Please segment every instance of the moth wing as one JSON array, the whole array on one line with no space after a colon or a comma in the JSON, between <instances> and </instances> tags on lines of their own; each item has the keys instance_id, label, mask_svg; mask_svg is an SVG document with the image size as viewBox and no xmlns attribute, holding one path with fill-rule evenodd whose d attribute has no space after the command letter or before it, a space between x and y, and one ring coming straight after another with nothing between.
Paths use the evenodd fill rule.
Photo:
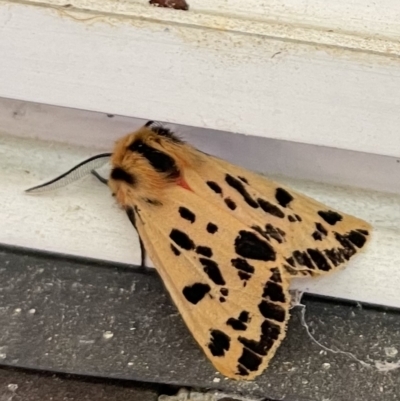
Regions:
<instances>
[{"instance_id":1,"label":"moth wing","mask_svg":"<svg viewBox=\"0 0 400 401\"><path fill-rule=\"evenodd\" d=\"M231 212L232 216L263 234L279 251L285 259L285 270L292 276L310 276L325 274L344 266L350 258L360 252L365 246L369 239L371 227L367 222L353 216L340 212L313 199L299 193L289 188L250 171L217 158L209 156L202 156L203 162L201 168L195 171L189 171L186 178L188 183L201 192L207 192L209 200ZM233 203L236 209L229 210Z\"/></svg>"},{"instance_id":2,"label":"moth wing","mask_svg":"<svg viewBox=\"0 0 400 401\"><path fill-rule=\"evenodd\" d=\"M192 192L177 186L168 190L167 202L160 206L142 203L136 208L136 227L148 253L190 331L216 369L226 376L235 379L253 379L265 369L284 337L289 316L290 299L288 282L282 272L283 261L264 238L230 215Z\"/></svg>"}]
</instances>

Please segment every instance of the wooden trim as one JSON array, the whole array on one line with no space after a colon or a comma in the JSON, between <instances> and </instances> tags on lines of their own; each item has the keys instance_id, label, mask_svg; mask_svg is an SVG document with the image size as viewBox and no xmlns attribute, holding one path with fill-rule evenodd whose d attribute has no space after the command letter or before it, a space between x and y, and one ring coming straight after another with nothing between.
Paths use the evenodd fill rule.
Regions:
<instances>
[{"instance_id":1,"label":"wooden trim","mask_svg":"<svg viewBox=\"0 0 400 401\"><path fill-rule=\"evenodd\" d=\"M278 22L279 13L270 21L257 18L245 19L235 11L231 15L217 14L215 10L196 10L200 3L193 3L193 13L149 7L142 2L89 1L79 0L68 8L46 3L0 1L2 34L0 38L1 76L0 96L17 99L136 117L154 119L193 126L392 156L400 156L400 136L397 131L400 124L400 47L395 34L389 35L396 21L388 18L386 35L362 36L355 26L346 33L341 29L331 32L325 28Z\"/></svg>"}]
</instances>

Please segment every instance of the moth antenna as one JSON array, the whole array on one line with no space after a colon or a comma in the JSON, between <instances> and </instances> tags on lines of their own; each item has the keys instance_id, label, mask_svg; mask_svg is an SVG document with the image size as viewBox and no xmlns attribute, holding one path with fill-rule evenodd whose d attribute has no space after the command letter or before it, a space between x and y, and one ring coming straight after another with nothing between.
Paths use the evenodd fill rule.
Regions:
<instances>
[{"instance_id":1,"label":"moth antenna","mask_svg":"<svg viewBox=\"0 0 400 401\"><path fill-rule=\"evenodd\" d=\"M108 180L103 177L98 173L96 172L98 171L92 170L90 173L96 177L100 182L106 185L108 184Z\"/></svg>"},{"instance_id":2,"label":"moth antenna","mask_svg":"<svg viewBox=\"0 0 400 401\"><path fill-rule=\"evenodd\" d=\"M72 168L66 172L44 183L30 188L25 190L26 193L34 194L39 193L55 190L68 185L75 181L76 181L91 173L95 169L101 167L108 162L103 159L109 159L112 153L103 153L91 157L83 161Z\"/></svg>"}]
</instances>

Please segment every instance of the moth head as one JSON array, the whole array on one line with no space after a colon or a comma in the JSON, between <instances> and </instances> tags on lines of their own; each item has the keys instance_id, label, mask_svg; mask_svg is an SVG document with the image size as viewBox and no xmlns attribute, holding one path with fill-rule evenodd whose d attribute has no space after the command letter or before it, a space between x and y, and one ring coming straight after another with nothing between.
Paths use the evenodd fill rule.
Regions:
<instances>
[{"instance_id":1,"label":"moth head","mask_svg":"<svg viewBox=\"0 0 400 401\"><path fill-rule=\"evenodd\" d=\"M119 203L126 207L138 198L147 199L157 199L169 185L176 185L181 179L185 169L195 162L195 157L191 155L191 147L186 144L165 127L150 122L137 131L127 135L116 142L111 159L112 168L110 178L108 182Z\"/></svg>"}]
</instances>

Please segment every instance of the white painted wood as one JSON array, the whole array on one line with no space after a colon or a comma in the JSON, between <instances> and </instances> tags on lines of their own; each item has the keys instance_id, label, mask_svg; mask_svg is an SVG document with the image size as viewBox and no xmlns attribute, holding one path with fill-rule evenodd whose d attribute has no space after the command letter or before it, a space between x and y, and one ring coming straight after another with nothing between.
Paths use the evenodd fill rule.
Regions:
<instances>
[{"instance_id":1,"label":"white painted wood","mask_svg":"<svg viewBox=\"0 0 400 401\"><path fill-rule=\"evenodd\" d=\"M387 192L400 193L400 158L391 157L277 140L252 136L236 135L227 132L167 124L187 140L207 152L213 154L250 169L268 174L275 174L335 185L348 186ZM0 132L20 137L53 141L95 149L99 152L111 151L114 141L144 124L147 120L72 109L0 98Z\"/></svg>"},{"instance_id":2,"label":"white painted wood","mask_svg":"<svg viewBox=\"0 0 400 401\"><path fill-rule=\"evenodd\" d=\"M136 234L125 215L115 204L107 188L90 177L55 192L38 196L24 195L23 190L66 170L88 156L103 150L109 150L108 145L117 137L114 133L127 127L135 130L139 121L116 117L110 118L100 114L35 105L24 105L19 102L2 100L0 111L0 176L0 201L2 208L0 215L0 242L34 248L137 265L140 257ZM400 192L398 184L399 163L392 158L259 138L216 132L196 132L185 126L181 132L202 149L259 171L266 171L276 179L327 204L370 221L375 228L372 241L366 252L350 263L344 271L319 280L297 280L292 287L313 293L391 306L399 307L400 264ZM374 188L376 177L388 175L383 185L396 190L397 194L315 183L298 177L319 178L333 182L339 177L351 184L351 173L359 174L365 187ZM69 139L65 134L79 128L79 122L84 127L88 137L98 139L96 149L81 146L88 140L77 132ZM32 138L66 139L69 144ZM276 173L285 173L293 178L277 177ZM3 135L6 129L15 135ZM16 133L24 134L25 138L16 137ZM63 134L56 138L54 130ZM252 155L243 158L243 154Z\"/></svg>"},{"instance_id":3,"label":"white painted wood","mask_svg":"<svg viewBox=\"0 0 400 401\"><path fill-rule=\"evenodd\" d=\"M217 1L213 0L189 0L191 9L213 12L219 12L223 14L232 14L247 18L255 17L288 24L336 30L342 30L348 32L354 32L370 37L377 34L388 37L398 38L400 34L400 3L395 0L338 0L328 3L324 0L234 0ZM145 4L147 0L130 0Z\"/></svg>"},{"instance_id":4,"label":"white painted wood","mask_svg":"<svg viewBox=\"0 0 400 401\"><path fill-rule=\"evenodd\" d=\"M340 34L353 34L359 36L363 35L369 39L369 47L376 39L397 40L400 34L400 4L395 0L381 0L377 2L373 0L338 0L328 6L325 0L249 0L245 1L237 0L186 0L191 13L185 13L155 8L149 5L149 0L72 0L67 2L63 0L25 0L24 4L37 4L42 6L55 7L62 10L71 9L111 13L115 15L128 15L136 16L140 14L149 18L179 23L188 22L202 26L211 26L211 21L228 19L232 21L240 19L243 27L248 19L256 23L262 21L275 26L275 34L284 33L278 25L286 25L286 39L291 35L299 35L302 30L310 33L319 28L318 38L309 36L308 41L323 41L326 36L336 37L339 45ZM233 24L220 24L219 29L229 30L233 28ZM236 27L241 23L236 21ZM389 48L385 52L393 50Z\"/></svg>"},{"instance_id":5,"label":"white painted wood","mask_svg":"<svg viewBox=\"0 0 400 401\"><path fill-rule=\"evenodd\" d=\"M238 1L227 3L233 10L230 15L216 14L215 6L210 12L197 1L193 3L194 12L181 12L150 7L141 2L75 0L71 8L48 8L42 3L35 5L0 1L0 55L0 96L143 118L148 118L201 127L393 156L400 156L400 113L400 44L398 40L398 6L388 0L386 4L393 6L393 16L386 10L377 18L371 35L365 35L375 10L368 11L369 19L349 25L348 31L344 30L344 22L331 31L318 23L326 16L332 22L346 7L342 0L328 12L322 11L322 4L308 8L305 0L297 7L293 0L289 2L286 14L274 3L260 2L265 12L274 7L273 19L244 18ZM312 26L295 24L304 8L308 10L305 17L315 19ZM359 1L352 0L349 4L361 6ZM294 23L288 25L287 16Z\"/></svg>"}]
</instances>

